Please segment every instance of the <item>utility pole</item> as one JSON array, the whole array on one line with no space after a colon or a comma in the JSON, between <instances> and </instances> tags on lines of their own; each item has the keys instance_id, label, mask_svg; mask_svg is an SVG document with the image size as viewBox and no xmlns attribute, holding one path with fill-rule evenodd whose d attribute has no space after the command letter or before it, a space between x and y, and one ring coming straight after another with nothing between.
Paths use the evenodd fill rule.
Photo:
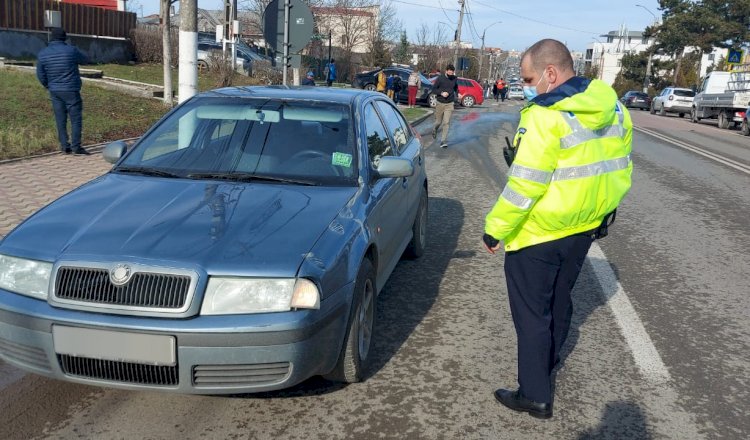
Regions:
<instances>
[{"instance_id":1,"label":"utility pole","mask_svg":"<svg viewBox=\"0 0 750 440\"><path fill-rule=\"evenodd\" d=\"M458 68L458 58L461 35L462 23L464 14L465 6L465 0L459 0L459 4L461 5L460 14L457 29L454 40L454 59L453 63L454 67Z\"/></svg>"},{"instance_id":2,"label":"utility pole","mask_svg":"<svg viewBox=\"0 0 750 440\"><path fill-rule=\"evenodd\" d=\"M479 55L479 64L478 68L477 81L481 82L481 77L483 61L484 56L485 40L485 34L486 30L484 30L481 39L482 43Z\"/></svg>"},{"instance_id":3,"label":"utility pole","mask_svg":"<svg viewBox=\"0 0 750 440\"><path fill-rule=\"evenodd\" d=\"M179 45L178 100L181 103L189 99L197 93L197 0L180 0L180 24Z\"/></svg>"}]
</instances>

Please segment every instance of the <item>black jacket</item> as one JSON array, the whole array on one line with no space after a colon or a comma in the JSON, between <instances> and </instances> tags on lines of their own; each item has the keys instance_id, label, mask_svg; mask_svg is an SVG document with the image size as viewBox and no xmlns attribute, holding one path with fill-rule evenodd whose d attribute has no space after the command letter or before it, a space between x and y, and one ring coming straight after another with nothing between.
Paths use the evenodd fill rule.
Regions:
<instances>
[{"instance_id":1,"label":"black jacket","mask_svg":"<svg viewBox=\"0 0 750 440\"><path fill-rule=\"evenodd\" d=\"M436 80L433 89L439 103L453 103L456 99L458 92L458 87L457 78L454 74L449 77L442 73ZM443 97L441 92L448 92L448 97Z\"/></svg>"},{"instance_id":2,"label":"black jacket","mask_svg":"<svg viewBox=\"0 0 750 440\"><path fill-rule=\"evenodd\" d=\"M48 46L40 51L38 55L37 68L37 76L41 84L46 88L54 92L67 92L80 91L81 87L81 82L78 65L88 62L87 58L80 50L61 41L51 41Z\"/></svg>"}]
</instances>

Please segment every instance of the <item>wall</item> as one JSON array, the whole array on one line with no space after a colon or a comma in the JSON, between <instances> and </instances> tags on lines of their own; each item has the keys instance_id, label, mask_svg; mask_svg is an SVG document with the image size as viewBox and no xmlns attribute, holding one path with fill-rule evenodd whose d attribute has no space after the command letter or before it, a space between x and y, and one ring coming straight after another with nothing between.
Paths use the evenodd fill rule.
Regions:
<instances>
[{"instance_id":1,"label":"wall","mask_svg":"<svg viewBox=\"0 0 750 440\"><path fill-rule=\"evenodd\" d=\"M133 60L132 46L129 40L113 38L82 36L68 34L68 43L76 46L89 57L92 63L123 63ZM0 57L12 59L35 59L39 51L47 46L48 32L9 30L0 30Z\"/></svg>"}]
</instances>

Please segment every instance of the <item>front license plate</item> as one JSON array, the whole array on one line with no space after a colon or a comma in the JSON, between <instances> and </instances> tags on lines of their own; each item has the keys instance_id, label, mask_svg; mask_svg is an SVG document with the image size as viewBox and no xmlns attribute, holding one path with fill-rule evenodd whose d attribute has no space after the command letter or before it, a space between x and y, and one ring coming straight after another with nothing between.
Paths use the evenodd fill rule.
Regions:
<instances>
[{"instance_id":1,"label":"front license plate","mask_svg":"<svg viewBox=\"0 0 750 440\"><path fill-rule=\"evenodd\" d=\"M54 325L52 328L53 340L56 353L74 356L115 361L140 363L152 365L163 365L172 366L176 364L176 344L174 336L168 336L79 328Z\"/></svg>"}]
</instances>

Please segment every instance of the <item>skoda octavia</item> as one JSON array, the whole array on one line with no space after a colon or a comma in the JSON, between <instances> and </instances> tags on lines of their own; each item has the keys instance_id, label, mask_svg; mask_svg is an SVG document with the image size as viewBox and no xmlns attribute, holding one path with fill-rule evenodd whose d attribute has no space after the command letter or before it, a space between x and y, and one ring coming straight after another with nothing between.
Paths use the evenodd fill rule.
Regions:
<instances>
[{"instance_id":1,"label":"skoda octavia","mask_svg":"<svg viewBox=\"0 0 750 440\"><path fill-rule=\"evenodd\" d=\"M114 165L111 171L65 195L26 219L0 242L0 358L24 370L67 381L105 386L202 394L241 393L287 388L317 374L343 383L362 380L372 356L376 298L401 256L419 257L425 250L428 194L421 141L397 109L381 94L358 90L270 87L221 89L199 94L168 113L130 149L122 142L109 143L102 155Z\"/></svg>"}]
</instances>

